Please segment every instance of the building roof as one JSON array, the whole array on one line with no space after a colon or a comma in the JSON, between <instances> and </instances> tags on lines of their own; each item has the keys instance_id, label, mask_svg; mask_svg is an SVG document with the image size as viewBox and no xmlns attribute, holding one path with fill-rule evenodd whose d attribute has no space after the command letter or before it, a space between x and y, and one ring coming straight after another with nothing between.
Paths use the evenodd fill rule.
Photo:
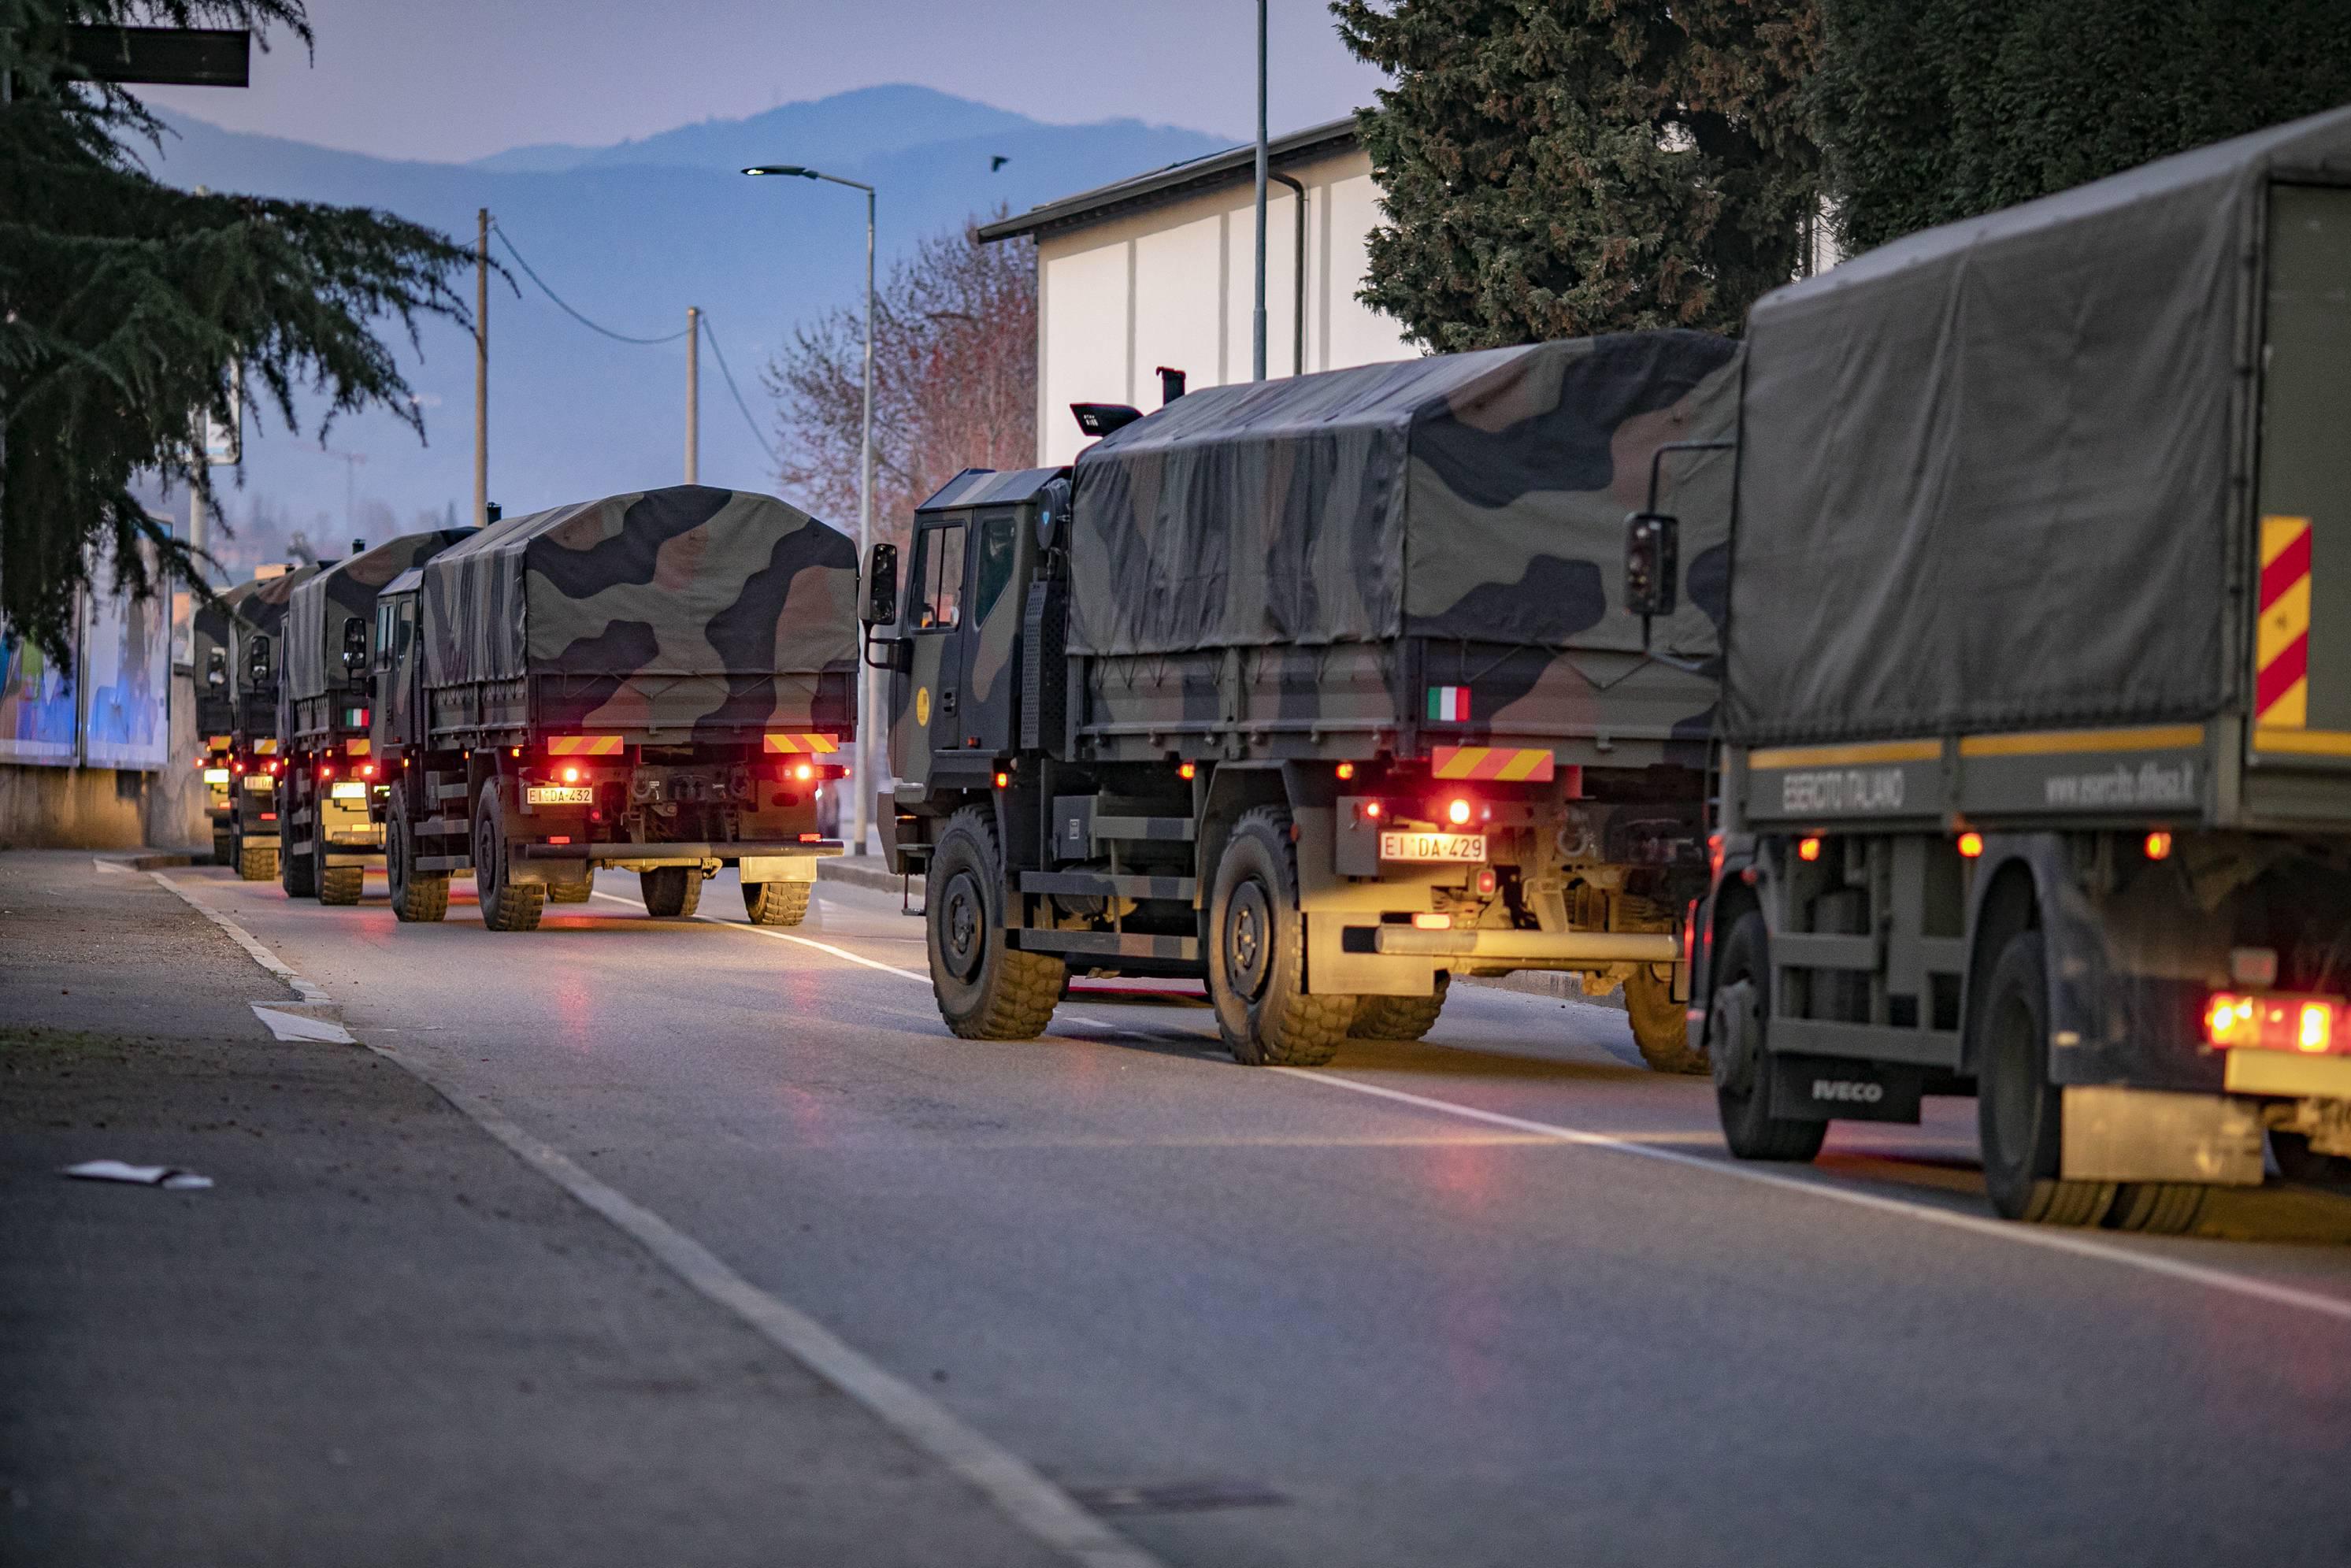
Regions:
<instances>
[{"instance_id":1,"label":"building roof","mask_svg":"<svg viewBox=\"0 0 2351 1568\"><path fill-rule=\"evenodd\" d=\"M981 227L977 237L986 242L1081 227L1216 188L1253 179L1256 143L1252 142L1171 165L1040 205L1021 214ZM1268 146L1270 167L1314 161L1353 149L1358 144L1355 120L1350 117L1271 139Z\"/></svg>"}]
</instances>

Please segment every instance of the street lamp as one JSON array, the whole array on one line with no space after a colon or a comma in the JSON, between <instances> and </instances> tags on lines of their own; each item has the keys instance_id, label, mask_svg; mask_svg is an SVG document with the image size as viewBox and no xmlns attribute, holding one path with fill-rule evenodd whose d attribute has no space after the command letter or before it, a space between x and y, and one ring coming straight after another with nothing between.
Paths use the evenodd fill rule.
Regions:
<instances>
[{"instance_id":1,"label":"street lamp","mask_svg":"<svg viewBox=\"0 0 2351 1568\"><path fill-rule=\"evenodd\" d=\"M797 165L757 165L741 170L745 175L793 177L823 181L863 191L866 201L866 277L863 338L863 402L861 440L860 506L858 548L861 570L872 552L872 532L875 191L872 185ZM879 706L871 694L872 674L861 655L858 688L856 787L852 805L853 854L867 854L873 777L868 766L871 758L870 720Z\"/></svg>"}]
</instances>

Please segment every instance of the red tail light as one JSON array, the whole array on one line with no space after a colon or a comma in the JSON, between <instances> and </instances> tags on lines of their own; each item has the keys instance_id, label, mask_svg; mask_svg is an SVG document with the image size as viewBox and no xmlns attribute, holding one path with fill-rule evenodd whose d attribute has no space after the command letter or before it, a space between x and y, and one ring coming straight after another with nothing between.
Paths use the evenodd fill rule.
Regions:
<instances>
[{"instance_id":1,"label":"red tail light","mask_svg":"<svg viewBox=\"0 0 2351 1568\"><path fill-rule=\"evenodd\" d=\"M2203 1019L2206 1041L2217 1049L2254 1049L2291 1051L2301 1054L2351 1054L2351 1028L2346 1027L2346 1004L2337 998L2309 996L2217 992L2210 998Z\"/></svg>"}]
</instances>

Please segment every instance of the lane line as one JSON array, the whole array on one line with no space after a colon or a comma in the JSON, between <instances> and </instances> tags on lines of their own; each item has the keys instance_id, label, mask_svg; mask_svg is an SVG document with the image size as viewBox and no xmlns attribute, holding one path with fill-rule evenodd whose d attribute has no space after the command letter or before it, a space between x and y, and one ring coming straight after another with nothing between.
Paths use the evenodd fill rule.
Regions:
<instances>
[{"instance_id":1,"label":"lane line","mask_svg":"<svg viewBox=\"0 0 2351 1568\"><path fill-rule=\"evenodd\" d=\"M2095 1240L2077 1233L1967 1214L1686 1154L1667 1148L1488 1111L1320 1071L1278 1067L1269 1071L1470 1121L1531 1134L1573 1145L1635 1156L1935 1224L1970 1234L2108 1262L2351 1322L2351 1301Z\"/></svg>"},{"instance_id":2,"label":"lane line","mask_svg":"<svg viewBox=\"0 0 2351 1568\"><path fill-rule=\"evenodd\" d=\"M1113 1531L1030 1465L839 1338L820 1322L749 1282L693 1238L599 1179L434 1067L391 1047L359 1039L359 1043L421 1080L516 1155L632 1239L697 1292L730 1312L817 1376L869 1410L893 1432L982 1493L1019 1529L1086 1568L1165 1568L1160 1559ZM229 933L254 959L311 999L326 1000L324 992L287 966L234 920L158 872L154 879ZM927 981L927 977L856 958L857 962ZM746 925L758 935L784 935Z\"/></svg>"},{"instance_id":3,"label":"lane line","mask_svg":"<svg viewBox=\"0 0 2351 1568\"><path fill-rule=\"evenodd\" d=\"M696 914L692 918L696 921L740 930L751 935L780 940L817 950L856 965L928 984L930 976L866 957L839 946L778 929ZM642 908L642 902L601 892L591 894L596 898Z\"/></svg>"},{"instance_id":4,"label":"lane line","mask_svg":"<svg viewBox=\"0 0 2351 1568\"><path fill-rule=\"evenodd\" d=\"M1782 1175L1751 1166L1700 1157L1656 1145L1491 1112L1316 1071L1277 1067L1267 1071L1579 1146L1662 1161L1695 1170L1916 1219L1983 1237L2110 1263L2351 1322L2351 1301L2095 1240L2075 1232L1960 1213L1898 1198ZM929 975L883 964L828 945L759 927L698 915L708 923L797 942L866 966L928 985ZM1080 1014L1069 1014L1075 1022L1139 1039L1153 1039L1143 1031Z\"/></svg>"}]
</instances>

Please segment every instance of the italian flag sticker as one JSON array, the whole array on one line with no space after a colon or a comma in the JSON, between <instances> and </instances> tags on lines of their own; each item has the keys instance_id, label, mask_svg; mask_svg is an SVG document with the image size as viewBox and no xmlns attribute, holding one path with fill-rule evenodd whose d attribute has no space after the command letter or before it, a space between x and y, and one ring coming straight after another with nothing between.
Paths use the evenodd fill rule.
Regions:
<instances>
[{"instance_id":1,"label":"italian flag sticker","mask_svg":"<svg viewBox=\"0 0 2351 1568\"><path fill-rule=\"evenodd\" d=\"M1467 722L1470 719L1469 702L1469 687L1447 685L1428 688L1427 718L1432 721Z\"/></svg>"}]
</instances>

